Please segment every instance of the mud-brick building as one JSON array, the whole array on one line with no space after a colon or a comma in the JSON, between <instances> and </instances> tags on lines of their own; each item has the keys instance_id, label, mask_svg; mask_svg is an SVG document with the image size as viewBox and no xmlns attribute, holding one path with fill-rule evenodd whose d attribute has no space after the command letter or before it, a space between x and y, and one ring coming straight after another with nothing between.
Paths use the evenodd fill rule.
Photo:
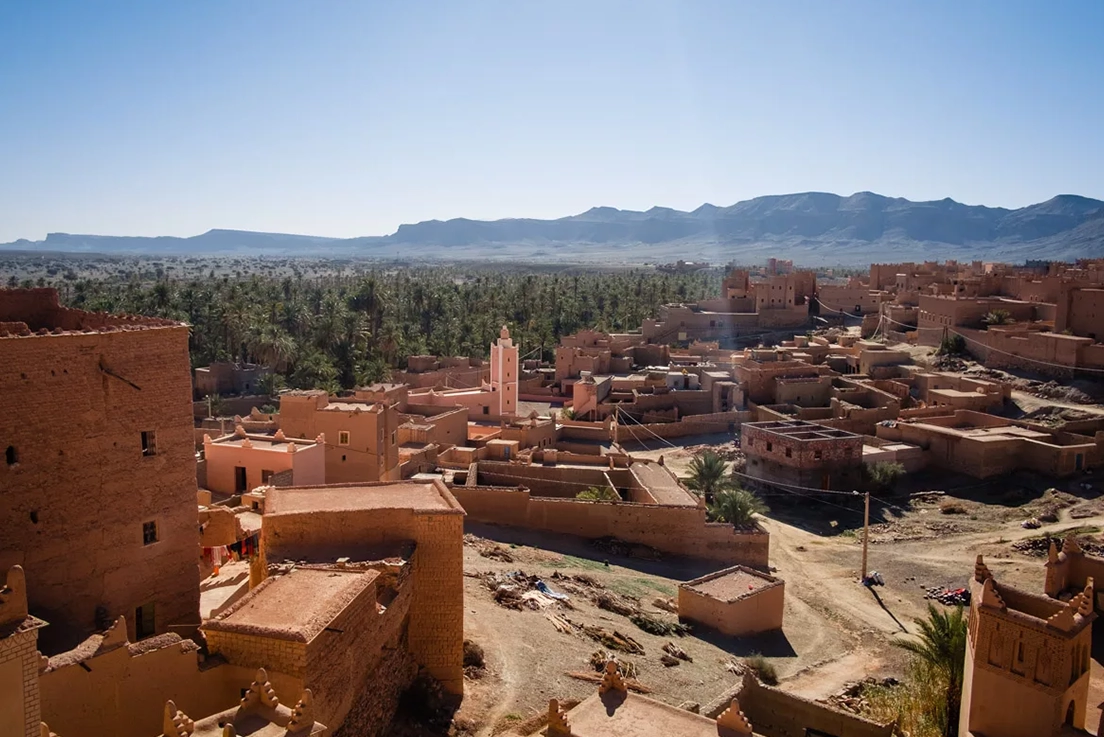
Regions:
<instances>
[{"instance_id":1,"label":"mud-brick building","mask_svg":"<svg viewBox=\"0 0 1104 737\"><path fill-rule=\"evenodd\" d=\"M321 564L345 558L352 561L381 559L413 545L413 553L398 554L410 562L411 599L396 638L402 640L418 665L426 669L448 692L463 693L463 508L440 480L429 482L395 482L276 488L267 491L261 542L262 557L270 564L287 560ZM326 723L338 724L338 718Z\"/></svg>"},{"instance_id":2,"label":"mud-brick building","mask_svg":"<svg viewBox=\"0 0 1104 737\"><path fill-rule=\"evenodd\" d=\"M0 491L0 570L19 564L27 573L30 612L52 623L39 641L44 652L71 645L123 615L132 641L171 630L185 636L198 625L199 589L197 551L200 538L195 515L196 482L187 325L155 318L92 313L61 307L54 289L0 290Z\"/></svg>"},{"instance_id":3,"label":"mud-brick building","mask_svg":"<svg viewBox=\"0 0 1104 737\"><path fill-rule=\"evenodd\" d=\"M802 420L744 423L741 427L741 445L747 457L747 475L767 483L776 483L817 489L850 490L861 481L863 439L860 435Z\"/></svg>"}]
</instances>

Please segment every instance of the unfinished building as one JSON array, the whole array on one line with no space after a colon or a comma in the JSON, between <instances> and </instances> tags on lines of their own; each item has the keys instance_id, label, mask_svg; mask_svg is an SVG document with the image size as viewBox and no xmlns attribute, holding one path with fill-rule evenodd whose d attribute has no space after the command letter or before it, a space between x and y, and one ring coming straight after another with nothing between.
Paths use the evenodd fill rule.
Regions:
<instances>
[{"instance_id":1,"label":"unfinished building","mask_svg":"<svg viewBox=\"0 0 1104 737\"><path fill-rule=\"evenodd\" d=\"M746 473L752 478L763 482L822 490L853 490L862 482L863 439L860 435L801 420L744 423L741 427L741 445L747 457Z\"/></svg>"}]
</instances>

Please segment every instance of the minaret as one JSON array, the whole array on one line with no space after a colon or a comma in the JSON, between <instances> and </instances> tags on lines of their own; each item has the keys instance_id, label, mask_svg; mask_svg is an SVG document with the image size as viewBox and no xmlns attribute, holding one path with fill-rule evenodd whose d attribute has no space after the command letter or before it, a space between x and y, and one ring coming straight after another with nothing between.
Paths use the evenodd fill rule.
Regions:
<instances>
[{"instance_id":1,"label":"minaret","mask_svg":"<svg viewBox=\"0 0 1104 737\"><path fill-rule=\"evenodd\" d=\"M491 345L490 368L490 381L492 392L497 394L497 414L504 416L516 415L518 403L518 348L511 339L508 328L504 325L501 329L499 339Z\"/></svg>"}]
</instances>

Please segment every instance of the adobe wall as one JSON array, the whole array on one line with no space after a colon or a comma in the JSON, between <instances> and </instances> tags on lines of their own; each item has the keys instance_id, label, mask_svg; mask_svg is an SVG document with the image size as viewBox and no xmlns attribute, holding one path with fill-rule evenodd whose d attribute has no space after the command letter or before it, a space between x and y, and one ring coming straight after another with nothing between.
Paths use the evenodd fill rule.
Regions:
<instances>
[{"instance_id":1,"label":"adobe wall","mask_svg":"<svg viewBox=\"0 0 1104 737\"><path fill-rule=\"evenodd\" d=\"M415 415L421 415L425 421L431 423L434 427L430 434L430 441L442 446L457 445L464 445L467 439L468 409L463 407L451 409L428 405L408 404L407 413Z\"/></svg>"},{"instance_id":2,"label":"adobe wall","mask_svg":"<svg viewBox=\"0 0 1104 737\"><path fill-rule=\"evenodd\" d=\"M781 582L733 601L723 601L696 591L684 585L678 588L678 614L680 621L691 621L730 636L747 636L781 629L783 624L784 600L784 584Z\"/></svg>"},{"instance_id":3,"label":"adobe wall","mask_svg":"<svg viewBox=\"0 0 1104 737\"><path fill-rule=\"evenodd\" d=\"M206 488L212 491L227 494L234 494L243 491L236 488L236 467L246 468L246 492L266 483L263 472L268 471L274 474L291 470L293 483L297 485L325 484L325 447L319 444L297 446L295 452L288 452L284 449L243 448L236 444L205 442L204 451L206 462Z\"/></svg>"},{"instance_id":4,"label":"adobe wall","mask_svg":"<svg viewBox=\"0 0 1104 737\"><path fill-rule=\"evenodd\" d=\"M328 400L324 396L284 394L280 397L280 427L288 437L314 438L321 434L325 437L325 477L328 483L372 482L399 479L398 438L399 413L395 407L365 403L360 411L352 410L344 411L322 410ZM348 446L339 445L341 431L350 432L350 442Z\"/></svg>"},{"instance_id":5,"label":"adobe wall","mask_svg":"<svg viewBox=\"0 0 1104 737\"><path fill-rule=\"evenodd\" d=\"M670 554L762 568L768 565L769 535L764 532L737 532L730 524L706 523L705 509L689 506L683 507L531 497L529 491L512 489L456 486L451 490L471 519L481 522L541 530L593 539L611 536L627 542L647 545Z\"/></svg>"},{"instance_id":6,"label":"adobe wall","mask_svg":"<svg viewBox=\"0 0 1104 737\"><path fill-rule=\"evenodd\" d=\"M738 698L740 707L752 725L755 733L768 737L808 737L808 729L840 737L894 737L894 724L879 724L855 715L754 682L746 677L742 686L733 694ZM714 704L708 710L709 716L713 716L728 705Z\"/></svg>"},{"instance_id":7,"label":"adobe wall","mask_svg":"<svg viewBox=\"0 0 1104 737\"><path fill-rule=\"evenodd\" d=\"M356 556L357 551L384 544L414 541L417 546L411 563L414 569L409 627L409 647L416 660L441 682L448 692L461 693L463 688L462 655L463 625L463 511L458 509L447 513L418 512L408 509L355 509L351 511L266 514L262 531L262 547L266 560L332 560L342 556Z\"/></svg>"},{"instance_id":8,"label":"adobe wall","mask_svg":"<svg viewBox=\"0 0 1104 737\"><path fill-rule=\"evenodd\" d=\"M387 603L383 613L377 612L375 596L363 597L366 605L350 606L328 626L334 629L321 632L308 646L305 682L320 706L318 721L328 725L343 725L347 730L357 726L362 730L373 727L372 731L351 732L355 734L381 734L396 706L398 695L415 679L417 667L412 656L397 661L388 678L384 677L388 670L378 668L392 651L405 650L402 644L408 635L406 623L413 598L412 584L420 572L411 570L409 579L399 583L398 595ZM375 715L362 710L355 725L346 723L346 719L361 693L378 690L393 695L378 705L379 710Z\"/></svg>"},{"instance_id":9,"label":"adobe wall","mask_svg":"<svg viewBox=\"0 0 1104 737\"><path fill-rule=\"evenodd\" d=\"M156 632L166 632L170 624L197 623L199 610L198 531L195 521L196 481L187 326L154 320L149 324L124 319L125 328L102 332L0 338L0 415L4 420L0 446L15 446L19 462L13 466L0 463L0 481L5 503L0 506L0 570L19 563L26 569L31 610L53 625L43 633L43 649L50 652L58 640L77 641L97 627L97 606L106 608L102 620L125 614L132 631L136 606L154 603ZM159 539L155 544L143 545L143 522L156 521ZM142 431L155 431L155 455L142 455ZM60 323L109 323L106 316L65 317ZM0 289L0 314L11 311L12 294Z\"/></svg>"},{"instance_id":10,"label":"adobe wall","mask_svg":"<svg viewBox=\"0 0 1104 737\"><path fill-rule=\"evenodd\" d=\"M94 649L85 657L74 651L51 659L49 668L41 675L42 717L60 735L80 735L84 737L147 737L161 732L165 701L171 698L185 713L199 715L214 713L236 706L241 688L249 686L254 671L226 666L202 667L197 658L197 645L170 634L137 644L124 643L97 655ZM273 683L281 697L290 698L298 692L292 683L273 677Z\"/></svg>"},{"instance_id":11,"label":"adobe wall","mask_svg":"<svg viewBox=\"0 0 1104 737\"><path fill-rule=\"evenodd\" d=\"M39 654L37 650L37 630L29 629L0 638L0 734L16 737L41 737L40 726L42 720L41 703L41 690L38 676L39 664Z\"/></svg>"}]
</instances>

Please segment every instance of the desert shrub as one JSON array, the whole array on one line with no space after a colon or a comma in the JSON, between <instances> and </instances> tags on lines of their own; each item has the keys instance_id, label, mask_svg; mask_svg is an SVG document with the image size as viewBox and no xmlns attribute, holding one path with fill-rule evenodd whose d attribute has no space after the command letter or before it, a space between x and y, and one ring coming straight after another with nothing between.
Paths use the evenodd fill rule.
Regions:
<instances>
[{"instance_id":1,"label":"desert shrub","mask_svg":"<svg viewBox=\"0 0 1104 737\"><path fill-rule=\"evenodd\" d=\"M905 468L901 463L895 462L881 462L868 466L864 466L864 472L872 485L877 489L883 491L890 490L901 476L905 474Z\"/></svg>"},{"instance_id":2,"label":"desert shrub","mask_svg":"<svg viewBox=\"0 0 1104 737\"><path fill-rule=\"evenodd\" d=\"M966 343L964 338L958 334L949 333L941 342L936 354L938 355L957 356L964 354L966 350Z\"/></svg>"},{"instance_id":3,"label":"desert shrub","mask_svg":"<svg viewBox=\"0 0 1104 737\"><path fill-rule=\"evenodd\" d=\"M485 655L482 647L476 643L470 640L463 640L463 666L466 668L470 667L481 668L485 667Z\"/></svg>"},{"instance_id":4,"label":"desert shrub","mask_svg":"<svg viewBox=\"0 0 1104 737\"><path fill-rule=\"evenodd\" d=\"M755 673L759 681L767 685L777 685L779 680L775 666L760 653L753 653L744 659L744 664Z\"/></svg>"},{"instance_id":5,"label":"desert shrub","mask_svg":"<svg viewBox=\"0 0 1104 737\"><path fill-rule=\"evenodd\" d=\"M939 507L941 513L950 515L955 514L967 514L967 507L961 501L950 499L948 499L941 502Z\"/></svg>"},{"instance_id":6,"label":"desert shrub","mask_svg":"<svg viewBox=\"0 0 1104 737\"><path fill-rule=\"evenodd\" d=\"M595 486L579 492L576 495L576 499L582 500L599 501L623 501L617 491L609 487L599 487Z\"/></svg>"}]
</instances>

